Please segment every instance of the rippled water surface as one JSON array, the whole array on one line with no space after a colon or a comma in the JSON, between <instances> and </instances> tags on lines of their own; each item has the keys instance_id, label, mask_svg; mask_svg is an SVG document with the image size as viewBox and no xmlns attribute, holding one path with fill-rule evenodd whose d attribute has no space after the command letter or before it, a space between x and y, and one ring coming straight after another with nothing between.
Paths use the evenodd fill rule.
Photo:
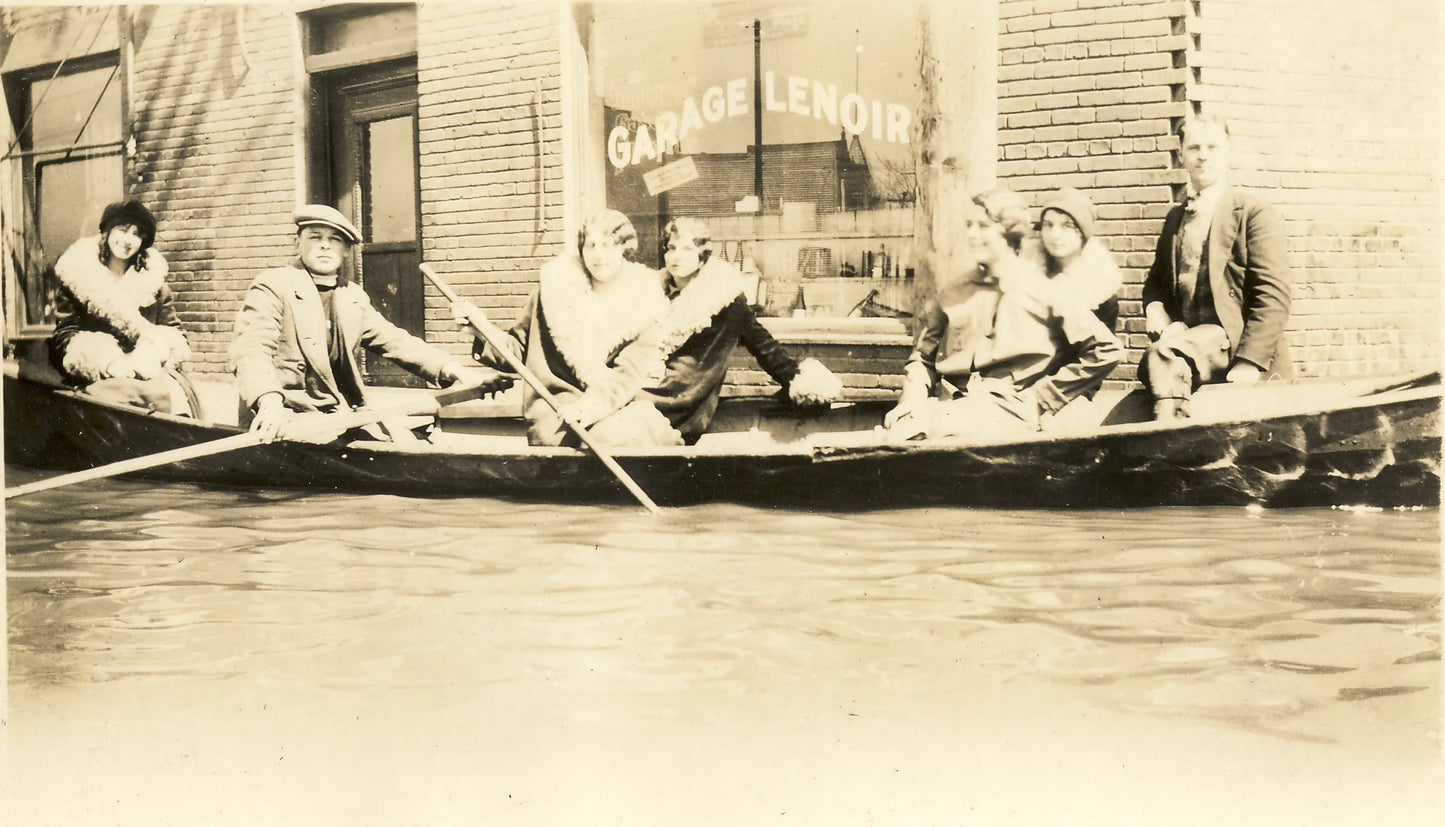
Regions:
<instances>
[{"instance_id":1,"label":"rippled water surface","mask_svg":"<svg viewBox=\"0 0 1445 827\"><path fill-rule=\"evenodd\" d=\"M1428 824L1440 802L1440 536L1438 512L1183 510L1124 512L925 510L819 514L714 504L674 510L660 519L631 508L214 490L111 481L8 503L9 769L14 823L221 824Z\"/></svg>"}]
</instances>

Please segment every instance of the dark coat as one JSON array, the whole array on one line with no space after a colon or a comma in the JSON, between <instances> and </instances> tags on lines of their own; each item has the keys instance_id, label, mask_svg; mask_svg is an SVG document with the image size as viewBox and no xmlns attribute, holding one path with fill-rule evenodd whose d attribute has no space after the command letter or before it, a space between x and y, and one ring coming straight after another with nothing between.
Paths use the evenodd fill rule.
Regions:
<instances>
[{"instance_id":1,"label":"dark coat","mask_svg":"<svg viewBox=\"0 0 1445 827\"><path fill-rule=\"evenodd\" d=\"M1284 335L1291 304L1291 280L1283 221L1267 203L1252 194L1232 188L1222 194L1213 217L1206 248L1209 285L1215 313L1227 335L1232 361L1245 360L1263 368L1271 378L1292 378L1293 370ZM1174 321L1184 319L1178 280L1185 206L1177 205L1167 214L1154 260L1143 287L1143 303L1160 302Z\"/></svg>"},{"instance_id":2,"label":"dark coat","mask_svg":"<svg viewBox=\"0 0 1445 827\"><path fill-rule=\"evenodd\" d=\"M669 312L638 345L656 348L663 365L661 376L643 390L642 398L652 402L689 444L695 443L708 427L716 411L732 353L740 342L763 369L786 390L799 371L799 364L763 326L742 294L742 278L735 267L720 258L711 258L673 300Z\"/></svg>"}]
</instances>

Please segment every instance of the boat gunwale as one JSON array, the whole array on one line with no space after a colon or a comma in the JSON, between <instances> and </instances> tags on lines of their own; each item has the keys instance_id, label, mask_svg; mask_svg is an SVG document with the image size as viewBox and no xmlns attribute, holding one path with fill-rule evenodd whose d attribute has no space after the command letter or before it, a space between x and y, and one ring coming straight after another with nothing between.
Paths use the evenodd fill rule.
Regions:
<instances>
[{"instance_id":1,"label":"boat gunwale","mask_svg":"<svg viewBox=\"0 0 1445 827\"><path fill-rule=\"evenodd\" d=\"M738 451L730 445L619 447L610 450L614 456L635 459L786 457L790 456L834 460L862 453L920 453L1015 447L1020 448L1139 435L1180 434L1211 428L1257 426L1282 420L1305 418L1442 397L1439 383L1417 385L1437 372L1426 371L1373 379L1368 377L1288 383L1288 387L1335 386L1343 392L1332 404L1280 405L1257 415L1126 422L1092 428L981 440L951 437L906 441L886 440L827 443L828 434L867 433L862 430L816 432L792 441L762 444ZM399 443L359 441L337 444L298 441L294 444L391 455L515 458L579 457L590 453L575 447L527 446L512 450L467 450L465 445L441 446L431 442ZM148 418L227 436L244 432L237 425L142 409L89 396L77 390L22 376L12 360L5 360L5 377L32 384L80 404L93 406L130 417ZM1383 390L1351 395L1349 386L1366 384ZM460 441L491 436L442 431ZM880 404L877 399L837 403L842 406ZM480 417L478 421L515 421L518 416ZM1120 403L1138 389L1120 396ZM494 436L497 440L521 437ZM759 403L771 397L754 397Z\"/></svg>"}]
</instances>

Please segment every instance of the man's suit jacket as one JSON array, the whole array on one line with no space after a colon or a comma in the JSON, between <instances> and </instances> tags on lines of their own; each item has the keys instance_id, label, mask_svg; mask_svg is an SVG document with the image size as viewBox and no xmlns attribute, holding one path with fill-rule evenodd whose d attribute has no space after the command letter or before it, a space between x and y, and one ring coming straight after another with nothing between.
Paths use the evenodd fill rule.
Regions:
<instances>
[{"instance_id":1,"label":"man's suit jacket","mask_svg":"<svg viewBox=\"0 0 1445 827\"><path fill-rule=\"evenodd\" d=\"M1283 221L1267 203L1247 192L1231 188L1222 193L1212 220L1207 246L1208 277L1215 313L1228 336L1232 360L1246 360L1264 369L1272 377L1291 378L1292 367L1283 333L1289 315L1291 283ZM1177 204L1167 215L1154 260L1143 287L1143 303L1161 302L1172 320L1183 320L1178 277L1185 206Z\"/></svg>"},{"instance_id":2,"label":"man's suit jacket","mask_svg":"<svg viewBox=\"0 0 1445 827\"><path fill-rule=\"evenodd\" d=\"M260 272L248 290L236 320L231 349L243 420L264 393L280 392L292 410L315 410L336 405L356 407L365 404L361 371L357 361L357 349L363 347L391 359L415 373L433 381L452 356L390 323L374 308L364 290L356 284L342 284L335 288L334 313L344 347L344 375L337 376L329 359L326 319L321 297L309 273L294 265Z\"/></svg>"}]
</instances>

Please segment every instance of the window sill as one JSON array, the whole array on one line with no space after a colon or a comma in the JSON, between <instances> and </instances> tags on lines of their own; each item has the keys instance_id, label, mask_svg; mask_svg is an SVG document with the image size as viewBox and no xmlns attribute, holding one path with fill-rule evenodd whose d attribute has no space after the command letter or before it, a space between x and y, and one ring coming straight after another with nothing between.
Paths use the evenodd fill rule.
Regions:
<instances>
[{"instance_id":1,"label":"window sill","mask_svg":"<svg viewBox=\"0 0 1445 827\"><path fill-rule=\"evenodd\" d=\"M904 324L900 320L888 318L793 317L761 317L760 321L781 344L812 344L912 346L912 338Z\"/></svg>"}]
</instances>

